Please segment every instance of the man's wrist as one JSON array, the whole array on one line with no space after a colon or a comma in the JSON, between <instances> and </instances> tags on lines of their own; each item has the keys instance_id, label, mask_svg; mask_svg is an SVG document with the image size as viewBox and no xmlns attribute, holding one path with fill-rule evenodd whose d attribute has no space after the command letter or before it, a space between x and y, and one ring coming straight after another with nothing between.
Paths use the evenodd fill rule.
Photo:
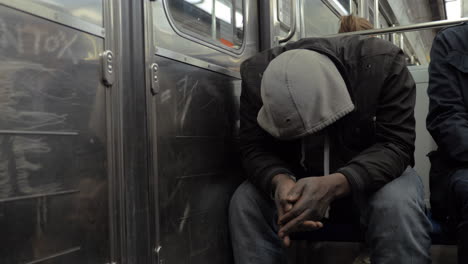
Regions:
<instances>
[{"instance_id":1,"label":"man's wrist","mask_svg":"<svg viewBox=\"0 0 468 264\"><path fill-rule=\"evenodd\" d=\"M272 180L271 191L271 198L274 199L275 199L275 193L278 185L282 184L280 183L289 180L296 182L296 178L292 175L288 174L281 173L283 174L278 174L274 176Z\"/></svg>"},{"instance_id":2,"label":"man's wrist","mask_svg":"<svg viewBox=\"0 0 468 264\"><path fill-rule=\"evenodd\" d=\"M273 177L272 181L272 185L275 187L276 187L278 183L284 180L294 180L292 181L296 182L296 178L292 175L288 174L281 173L283 174L278 174Z\"/></svg>"},{"instance_id":3,"label":"man's wrist","mask_svg":"<svg viewBox=\"0 0 468 264\"><path fill-rule=\"evenodd\" d=\"M333 174L327 175L328 179L331 180L331 184L333 185L333 194L335 198L339 198L345 196L349 194L351 190L350 185L347 179L343 174L339 173L335 173Z\"/></svg>"}]
</instances>

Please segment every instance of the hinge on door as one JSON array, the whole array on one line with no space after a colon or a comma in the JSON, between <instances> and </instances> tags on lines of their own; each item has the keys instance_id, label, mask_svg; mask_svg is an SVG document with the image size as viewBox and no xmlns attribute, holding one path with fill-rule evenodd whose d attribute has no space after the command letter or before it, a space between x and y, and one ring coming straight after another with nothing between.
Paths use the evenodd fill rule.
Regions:
<instances>
[{"instance_id":1,"label":"hinge on door","mask_svg":"<svg viewBox=\"0 0 468 264\"><path fill-rule=\"evenodd\" d=\"M158 75L159 67L157 63L154 63L150 65L151 79L151 91L152 95L154 95L158 94L160 90L159 81Z\"/></svg>"},{"instance_id":2,"label":"hinge on door","mask_svg":"<svg viewBox=\"0 0 468 264\"><path fill-rule=\"evenodd\" d=\"M114 70L115 72L114 65L114 55L112 51L108 50L107 50L100 54L101 59L102 75L102 80L106 86L112 86L114 82Z\"/></svg>"}]
</instances>

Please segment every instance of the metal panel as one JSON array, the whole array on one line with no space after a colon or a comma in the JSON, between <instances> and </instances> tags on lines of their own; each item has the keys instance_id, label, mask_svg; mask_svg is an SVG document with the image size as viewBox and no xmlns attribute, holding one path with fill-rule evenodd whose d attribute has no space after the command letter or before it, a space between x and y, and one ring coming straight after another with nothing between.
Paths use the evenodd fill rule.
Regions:
<instances>
[{"instance_id":1,"label":"metal panel","mask_svg":"<svg viewBox=\"0 0 468 264\"><path fill-rule=\"evenodd\" d=\"M175 263L232 263L227 224L227 207L231 195L242 177L240 173L240 164L234 143L236 138L239 121L238 109L240 92L240 80L232 78L182 63L164 58L158 57L157 62L160 67L160 77L161 91L154 99L154 108L149 110L156 114L158 189L161 249L161 260L168 264Z\"/></svg>"},{"instance_id":2,"label":"metal panel","mask_svg":"<svg viewBox=\"0 0 468 264\"><path fill-rule=\"evenodd\" d=\"M228 237L227 212L229 198L242 177L239 174L240 164L235 153L235 139L239 122L238 114L240 90L239 70L241 62L258 51L257 2L253 1L244 1L245 21L245 46L242 54L232 54L207 43L178 35L171 26L165 12L162 1L146 2L145 8L146 34L146 82L148 101L149 127L151 150L151 168L153 172L150 183L154 203L151 207L154 214L152 245L158 263L232 263L231 249ZM158 73L159 93L151 93L150 66L155 62L159 67Z\"/></svg>"},{"instance_id":3,"label":"metal panel","mask_svg":"<svg viewBox=\"0 0 468 264\"><path fill-rule=\"evenodd\" d=\"M156 52L156 56L157 55L182 62L188 64L202 68L212 71L220 73L236 78L241 79L240 72L231 70L215 64L209 63L203 60L198 59L188 56L169 50L167 50L162 48L158 48Z\"/></svg>"},{"instance_id":4,"label":"metal panel","mask_svg":"<svg viewBox=\"0 0 468 264\"><path fill-rule=\"evenodd\" d=\"M0 134L0 228L0 253L3 263L105 263L109 258L109 229L107 155L106 89L101 83L99 53L103 51L103 39L87 34L5 7L0 7L0 100L0 130L4 132Z\"/></svg>"},{"instance_id":5,"label":"metal panel","mask_svg":"<svg viewBox=\"0 0 468 264\"><path fill-rule=\"evenodd\" d=\"M429 107L429 99L427 93L429 79L428 72L428 66L411 66L409 69L416 83L416 105L415 109L416 127L416 136L415 165L415 169L419 174L422 177L425 188L426 201L428 202L430 193L429 188L429 178L430 162L426 155L437 148L436 144L430 135L426 128L426 119Z\"/></svg>"},{"instance_id":6,"label":"metal panel","mask_svg":"<svg viewBox=\"0 0 468 264\"><path fill-rule=\"evenodd\" d=\"M51 8L62 13L65 13L70 15L100 26L103 26L103 0L78 0L80 1L72 0L21 0L20 2L26 2L27 4L34 3Z\"/></svg>"},{"instance_id":7,"label":"metal panel","mask_svg":"<svg viewBox=\"0 0 468 264\"><path fill-rule=\"evenodd\" d=\"M117 163L124 169L121 187L120 200L126 199L121 204L124 208L125 225L122 231L122 246L119 253L124 257L117 263L132 263L145 264L154 263L154 255L152 251L154 247L154 230L154 225L150 225L150 215L153 211L149 204L151 198L149 191L154 187L149 185L149 165L150 143L147 131L146 93L145 84L145 50L139 47L144 47L144 22L142 18L143 10L143 4L150 1L113 1L121 4L121 15L117 15L121 21L120 28L115 29L115 35L117 47L116 52L120 61L116 65L119 71L126 74L119 74L116 79L119 86L110 89L114 92L121 94L120 101L122 116L120 124L122 132L120 136L123 141L122 149L126 159Z\"/></svg>"}]
</instances>

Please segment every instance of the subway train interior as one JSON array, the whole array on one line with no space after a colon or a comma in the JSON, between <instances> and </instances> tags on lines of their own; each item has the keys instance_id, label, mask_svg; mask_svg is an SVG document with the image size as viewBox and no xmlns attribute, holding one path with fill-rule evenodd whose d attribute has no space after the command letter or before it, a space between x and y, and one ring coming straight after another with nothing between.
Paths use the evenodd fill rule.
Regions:
<instances>
[{"instance_id":1,"label":"subway train interior","mask_svg":"<svg viewBox=\"0 0 468 264\"><path fill-rule=\"evenodd\" d=\"M239 140L241 79L240 64L258 52L304 38L337 36L341 17L352 14L365 18L374 26L374 30L344 33L382 38L401 48L405 53L409 69L417 85L415 169L423 179L429 212L429 161L426 155L437 147L426 129L425 120L428 110L428 68L433 39L441 29L468 21L468 0L134 0L0 0L0 208L0 263L9 264L63 263L118 264L207 264L234 263L228 224L228 205L233 192L246 177L240 161ZM288 251L290 263L354 263L366 248L363 242L335 232L334 236L324 236L320 241L296 240ZM431 251L433 263L456 263L457 247L451 239L435 233Z\"/></svg>"}]
</instances>

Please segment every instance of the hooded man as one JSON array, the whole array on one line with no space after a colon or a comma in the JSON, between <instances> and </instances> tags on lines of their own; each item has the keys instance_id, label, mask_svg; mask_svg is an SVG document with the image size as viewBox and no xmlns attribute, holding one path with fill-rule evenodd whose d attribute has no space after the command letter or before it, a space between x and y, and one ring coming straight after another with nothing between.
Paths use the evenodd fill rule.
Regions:
<instances>
[{"instance_id":1,"label":"hooded man","mask_svg":"<svg viewBox=\"0 0 468 264\"><path fill-rule=\"evenodd\" d=\"M291 234L302 231L312 231L322 228L329 208L329 221L354 223L357 229L362 228L371 251L371 263L430 263L429 249L431 244L429 233L431 226L426 216L422 181L413 169L415 132L414 127L415 84L406 66L405 56L399 48L381 39L347 36L332 38L310 38L262 52L242 64L241 126L240 131L242 160L249 178L235 192L230 205L230 226L235 262L239 264L274 264L287 262L283 246L289 246Z\"/></svg>"}]
</instances>

